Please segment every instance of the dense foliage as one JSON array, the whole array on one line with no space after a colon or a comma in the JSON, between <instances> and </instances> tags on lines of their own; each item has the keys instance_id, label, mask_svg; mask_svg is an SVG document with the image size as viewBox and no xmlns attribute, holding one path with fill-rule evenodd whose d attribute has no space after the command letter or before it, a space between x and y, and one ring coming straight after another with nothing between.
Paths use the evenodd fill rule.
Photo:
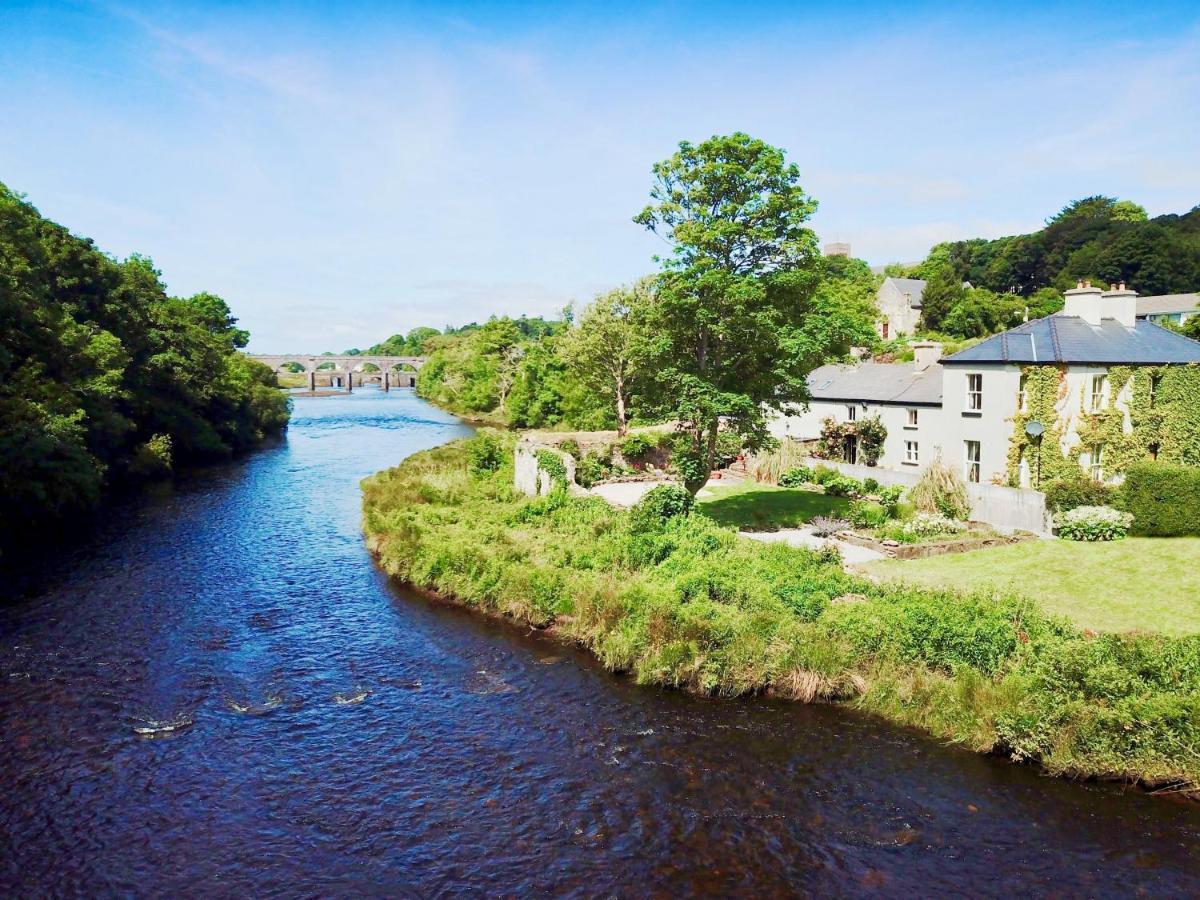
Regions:
<instances>
[{"instance_id":1,"label":"dense foliage","mask_svg":"<svg viewBox=\"0 0 1200 900\"><path fill-rule=\"evenodd\" d=\"M1037 232L989 240L977 239L939 244L932 249L926 260L906 273L933 281L949 278L949 284L968 282L975 287L1029 299L1043 288L1070 289L1081 279L1089 279L1098 284L1125 282L1141 294L1148 295L1195 291L1200 285L1200 206L1183 215L1170 214L1148 219L1144 210L1132 203L1096 195L1069 204Z\"/></svg>"},{"instance_id":2,"label":"dense foliage","mask_svg":"<svg viewBox=\"0 0 1200 900\"><path fill-rule=\"evenodd\" d=\"M1056 514L1053 521L1059 537L1069 540L1094 542L1118 540L1124 538L1128 533L1134 517L1128 513L1106 506L1079 506L1068 511Z\"/></svg>"},{"instance_id":3,"label":"dense foliage","mask_svg":"<svg viewBox=\"0 0 1200 900\"><path fill-rule=\"evenodd\" d=\"M249 448L288 422L288 400L277 390L272 370L238 353L248 338L221 299L205 292L188 298L170 297L150 260L135 255L120 263L99 251L93 243L42 217L34 207L0 184L0 448L0 543L32 525L96 506L113 483L164 474L177 464L222 459Z\"/></svg>"},{"instance_id":4,"label":"dense foliage","mask_svg":"<svg viewBox=\"0 0 1200 900\"><path fill-rule=\"evenodd\" d=\"M1200 639L1141 634L1092 636L1040 612L1032 602L1015 596L971 596L870 582L844 573L836 555L746 540L696 512L634 527L633 516L594 498L571 498L562 490L534 500L513 492L511 462L496 472L471 474L464 447L459 443L415 456L365 482L364 527L371 547L391 575L487 611L539 627L546 626L592 650L609 669L633 673L638 681L726 695L765 691L803 700L842 700L976 750L1039 761L1051 772L1192 785L1200 774Z\"/></svg>"},{"instance_id":5,"label":"dense foliage","mask_svg":"<svg viewBox=\"0 0 1200 900\"><path fill-rule=\"evenodd\" d=\"M1139 535L1169 537L1188 535L1200 535L1200 468L1159 462L1143 462L1129 468L1123 487L1124 508L1134 516L1133 532Z\"/></svg>"}]
</instances>

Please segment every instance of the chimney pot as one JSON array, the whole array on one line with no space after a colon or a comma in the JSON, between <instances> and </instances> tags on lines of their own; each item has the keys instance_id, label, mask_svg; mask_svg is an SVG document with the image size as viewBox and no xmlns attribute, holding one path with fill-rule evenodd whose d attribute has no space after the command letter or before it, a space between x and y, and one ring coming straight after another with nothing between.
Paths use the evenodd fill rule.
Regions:
<instances>
[{"instance_id":1,"label":"chimney pot","mask_svg":"<svg viewBox=\"0 0 1200 900\"><path fill-rule=\"evenodd\" d=\"M1078 279L1077 282L1077 289L1081 289L1084 287L1084 283L1082 279Z\"/></svg>"}]
</instances>

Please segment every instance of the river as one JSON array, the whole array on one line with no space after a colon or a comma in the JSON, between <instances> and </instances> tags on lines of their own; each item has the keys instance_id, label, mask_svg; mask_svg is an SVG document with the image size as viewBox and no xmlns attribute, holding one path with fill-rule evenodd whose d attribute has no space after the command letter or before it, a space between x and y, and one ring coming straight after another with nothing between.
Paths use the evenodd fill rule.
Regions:
<instances>
[{"instance_id":1,"label":"river","mask_svg":"<svg viewBox=\"0 0 1200 900\"><path fill-rule=\"evenodd\" d=\"M603 671L586 654L414 594L389 582L372 563L359 533L359 479L416 451L467 433L469 429L405 391L362 390L344 398L298 398L287 438L244 460L195 475L152 496L121 502L94 533L56 533L61 549L6 586L0 617L0 883L5 896L169 894L210 895L682 895L712 893L859 895L1179 895L1200 893L1200 807L1106 785L1073 784L937 743L842 709L765 700L712 700L638 686Z\"/></svg>"}]
</instances>

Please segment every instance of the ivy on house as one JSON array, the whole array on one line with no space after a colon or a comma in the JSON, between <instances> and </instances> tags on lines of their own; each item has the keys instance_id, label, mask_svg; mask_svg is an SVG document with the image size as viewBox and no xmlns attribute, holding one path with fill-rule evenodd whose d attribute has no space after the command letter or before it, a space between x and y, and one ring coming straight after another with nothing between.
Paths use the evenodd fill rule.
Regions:
<instances>
[{"instance_id":1,"label":"ivy on house","mask_svg":"<svg viewBox=\"0 0 1200 900\"><path fill-rule=\"evenodd\" d=\"M1041 443L1041 485L1079 473L1078 455L1099 444L1104 446L1104 476L1122 475L1134 464L1151 458L1186 465L1200 465L1200 365L1144 367L1114 366L1108 370L1110 389L1105 408L1095 413L1085 410L1086 391L1077 414L1076 431L1080 442L1064 454L1061 450L1062 430L1071 412L1060 408L1066 393L1065 368L1054 366L1025 366L1026 409L1015 417L1008 457L1009 484L1019 485L1021 460L1024 456L1031 470L1036 471L1037 457L1024 426L1035 418L1046 427Z\"/></svg>"},{"instance_id":2,"label":"ivy on house","mask_svg":"<svg viewBox=\"0 0 1200 900\"><path fill-rule=\"evenodd\" d=\"M539 469L547 473L551 480L551 484L554 489L567 487L567 473L565 464L559 454L550 450L539 450L535 454Z\"/></svg>"}]
</instances>

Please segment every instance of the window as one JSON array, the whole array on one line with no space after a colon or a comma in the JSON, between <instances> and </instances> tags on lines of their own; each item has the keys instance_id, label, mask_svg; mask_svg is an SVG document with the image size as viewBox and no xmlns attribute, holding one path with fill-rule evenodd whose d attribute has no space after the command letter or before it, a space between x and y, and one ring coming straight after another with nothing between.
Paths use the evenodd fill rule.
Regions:
<instances>
[{"instance_id":1,"label":"window","mask_svg":"<svg viewBox=\"0 0 1200 900\"><path fill-rule=\"evenodd\" d=\"M969 441L965 441L966 461L965 467L967 481L974 483L980 483L981 479L981 445L979 441Z\"/></svg>"},{"instance_id":2,"label":"window","mask_svg":"<svg viewBox=\"0 0 1200 900\"><path fill-rule=\"evenodd\" d=\"M855 422L857 418L857 406L853 405L846 406L847 414L847 422Z\"/></svg>"},{"instance_id":3,"label":"window","mask_svg":"<svg viewBox=\"0 0 1200 900\"><path fill-rule=\"evenodd\" d=\"M1099 443L1092 446L1089 455L1089 473L1092 479L1096 481L1103 481L1103 467L1104 443Z\"/></svg>"},{"instance_id":4,"label":"window","mask_svg":"<svg viewBox=\"0 0 1200 900\"><path fill-rule=\"evenodd\" d=\"M967 411L977 412L982 410L982 374L976 373L967 375L967 403L966 407Z\"/></svg>"},{"instance_id":5,"label":"window","mask_svg":"<svg viewBox=\"0 0 1200 900\"><path fill-rule=\"evenodd\" d=\"M885 340L889 339L890 334L889 327L889 322L885 319L882 323L882 338Z\"/></svg>"},{"instance_id":6,"label":"window","mask_svg":"<svg viewBox=\"0 0 1200 900\"><path fill-rule=\"evenodd\" d=\"M1028 375L1022 374L1019 381L1018 411L1023 413L1028 411Z\"/></svg>"},{"instance_id":7,"label":"window","mask_svg":"<svg viewBox=\"0 0 1200 900\"><path fill-rule=\"evenodd\" d=\"M907 419L906 428L916 428L918 425L918 410L914 408L909 408L907 411Z\"/></svg>"},{"instance_id":8,"label":"window","mask_svg":"<svg viewBox=\"0 0 1200 900\"><path fill-rule=\"evenodd\" d=\"M1091 380L1089 400L1089 410L1093 413L1097 413L1103 411L1104 401L1104 397L1107 387L1107 376L1102 374L1092 376Z\"/></svg>"},{"instance_id":9,"label":"window","mask_svg":"<svg viewBox=\"0 0 1200 900\"><path fill-rule=\"evenodd\" d=\"M919 449L918 442L905 440L904 444L905 452L904 463L910 465L915 465L919 464Z\"/></svg>"}]
</instances>

